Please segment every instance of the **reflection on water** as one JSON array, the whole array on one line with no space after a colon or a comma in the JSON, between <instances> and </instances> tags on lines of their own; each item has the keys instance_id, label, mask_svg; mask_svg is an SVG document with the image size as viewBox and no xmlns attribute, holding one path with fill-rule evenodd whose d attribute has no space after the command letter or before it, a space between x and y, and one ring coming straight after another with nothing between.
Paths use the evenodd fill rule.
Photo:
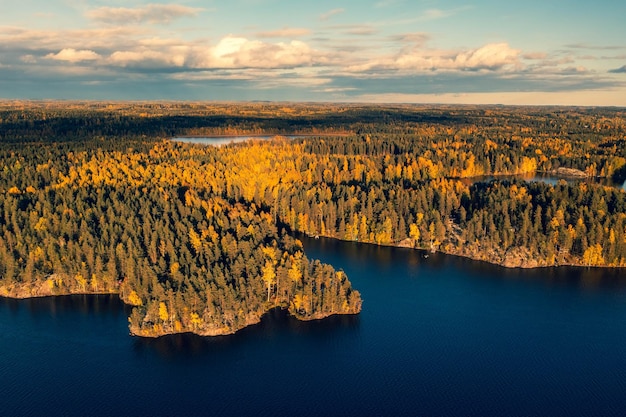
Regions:
<instances>
[{"instance_id":1,"label":"reflection on water","mask_svg":"<svg viewBox=\"0 0 626 417\"><path fill-rule=\"evenodd\" d=\"M363 298L363 310L359 316L335 316L320 321L300 322L277 308L264 316L260 323L229 336L205 338L188 334L146 339L128 336L127 309L116 296L78 296L25 300L0 299L0 372L5 382L2 386L2 415L53 415L78 416L141 415L160 416L209 414L271 416L366 415L527 416L532 415L621 416L626 408L624 385L626 370L626 276L623 269L581 268L508 269L463 258L414 250L302 237L307 256L343 269Z\"/></svg>"},{"instance_id":2,"label":"reflection on water","mask_svg":"<svg viewBox=\"0 0 626 417\"><path fill-rule=\"evenodd\" d=\"M34 318L55 317L70 313L78 313L81 315L111 315L115 316L129 312L130 308L123 303L116 294L105 294L103 295L75 295L22 299L4 299L0 297L2 301L11 312L26 311Z\"/></svg>"},{"instance_id":3,"label":"reflection on water","mask_svg":"<svg viewBox=\"0 0 626 417\"><path fill-rule=\"evenodd\" d=\"M266 340L280 341L283 337L320 338L331 338L341 333L359 330L359 315L334 315L322 320L302 321L291 316L284 310L277 308L265 314L259 323L243 329L232 335L209 337L203 337L189 333L172 335L153 339L136 337L134 341L134 349L139 354L150 352L155 353L166 359L213 356L236 351L261 340Z\"/></svg>"}]
</instances>

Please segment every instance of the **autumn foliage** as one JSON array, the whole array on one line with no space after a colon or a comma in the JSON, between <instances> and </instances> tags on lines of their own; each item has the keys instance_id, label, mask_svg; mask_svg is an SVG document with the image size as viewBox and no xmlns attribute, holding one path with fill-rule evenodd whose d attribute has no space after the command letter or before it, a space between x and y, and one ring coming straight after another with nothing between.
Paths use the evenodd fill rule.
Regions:
<instances>
[{"instance_id":1,"label":"autumn foliage","mask_svg":"<svg viewBox=\"0 0 626 417\"><path fill-rule=\"evenodd\" d=\"M626 165L623 114L616 111L526 109L333 107L297 105L289 112L266 105L137 105L135 109L117 103L112 107L96 105L5 106L0 112L0 170L0 295L23 297L75 293L118 293L133 309L129 319L132 333L149 336L188 331L206 335L230 333L257 321L268 309L279 307L304 320L360 311L361 300L343 272L308 258L294 233L386 245L398 245L458 254L509 266L591 265L596 266L626 266L626 192L596 183L594 178L621 175ZM291 140L279 137L219 147L186 144L169 140L171 134L266 132L286 133L301 132L318 135ZM497 179L485 177L547 172L566 167L594 180L548 184L509 177Z\"/></svg>"}]
</instances>

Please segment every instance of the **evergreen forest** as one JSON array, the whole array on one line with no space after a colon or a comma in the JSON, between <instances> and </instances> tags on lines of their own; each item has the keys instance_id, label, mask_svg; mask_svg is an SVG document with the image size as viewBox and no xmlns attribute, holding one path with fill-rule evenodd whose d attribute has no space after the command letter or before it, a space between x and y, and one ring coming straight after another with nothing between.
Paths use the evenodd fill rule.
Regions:
<instances>
[{"instance_id":1,"label":"evergreen forest","mask_svg":"<svg viewBox=\"0 0 626 417\"><path fill-rule=\"evenodd\" d=\"M0 296L27 297L83 293L117 293L132 309L128 322L133 335L150 336L186 332L208 335L228 334L256 322L271 308L283 308L302 320L359 312L363 302L344 272L307 257L297 237L304 235L444 252L511 267L544 267L561 265L626 267L626 193L620 186L626 179L626 111L621 109L452 106L381 106L322 104L226 103L2 102L0 111ZM171 138L185 136L260 135L274 136L271 140L253 139L220 147L192 144ZM564 177L553 184L528 179L541 173ZM290 140L282 135L301 136Z\"/></svg>"}]
</instances>

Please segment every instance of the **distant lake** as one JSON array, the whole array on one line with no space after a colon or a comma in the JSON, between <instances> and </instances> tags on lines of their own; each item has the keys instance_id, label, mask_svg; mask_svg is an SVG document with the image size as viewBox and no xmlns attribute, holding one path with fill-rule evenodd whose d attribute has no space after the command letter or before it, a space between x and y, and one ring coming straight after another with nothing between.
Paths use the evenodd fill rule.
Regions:
<instances>
[{"instance_id":1,"label":"distant lake","mask_svg":"<svg viewBox=\"0 0 626 417\"><path fill-rule=\"evenodd\" d=\"M175 137L170 140L174 141L197 144L219 146L251 140L267 140L272 139L278 136L289 139L300 138L308 135L242 135L240 136L217 136L197 137L193 136L185 137ZM314 135L317 137L327 135Z\"/></svg>"},{"instance_id":2,"label":"distant lake","mask_svg":"<svg viewBox=\"0 0 626 417\"><path fill-rule=\"evenodd\" d=\"M463 182L469 185L478 182L490 181L494 179L522 179L528 182L541 182L552 185L556 185L559 181L563 180L569 182L586 182L595 184L599 184L611 187L620 188L626 191L626 181L619 183L607 178L584 178L561 176L545 173L537 173L533 174L512 175L496 176L482 176L462 179Z\"/></svg>"},{"instance_id":3,"label":"distant lake","mask_svg":"<svg viewBox=\"0 0 626 417\"><path fill-rule=\"evenodd\" d=\"M329 240L302 239L308 255L344 269L364 299L363 312L357 316L336 316L326 320L302 323L276 310L264 317L261 323L228 337L204 338L191 335L176 335L153 340L128 336L126 308L115 296L77 296L42 299L18 300L0 299L0 408L2 415L91 416L132 415L161 416L183 415L324 416L328 415L395 416L622 416L626 407L626 275L623 270L579 268L507 269L456 257L411 250Z\"/></svg>"}]
</instances>

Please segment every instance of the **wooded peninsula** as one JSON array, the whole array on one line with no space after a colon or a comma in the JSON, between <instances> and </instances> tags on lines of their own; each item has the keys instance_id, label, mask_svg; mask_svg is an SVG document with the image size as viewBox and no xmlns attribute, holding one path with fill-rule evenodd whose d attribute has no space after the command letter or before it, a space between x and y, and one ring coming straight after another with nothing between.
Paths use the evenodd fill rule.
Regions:
<instances>
[{"instance_id":1,"label":"wooded peninsula","mask_svg":"<svg viewBox=\"0 0 626 417\"><path fill-rule=\"evenodd\" d=\"M21 298L50 295L116 293L133 308L129 318L130 333L147 337L188 331L202 335L229 334L256 322L271 308L283 308L304 321L336 314L357 314L363 302L343 271L307 258L297 234L422 249L459 255L510 267L531 267L564 265L626 267L626 192L617 185L626 180L626 109L607 108L246 103L110 102L0 101L0 296ZM270 140L255 139L223 146L207 146L170 140L184 136L262 135L270 132L277 137ZM571 176L553 184L521 178L540 173Z\"/></svg>"}]
</instances>

